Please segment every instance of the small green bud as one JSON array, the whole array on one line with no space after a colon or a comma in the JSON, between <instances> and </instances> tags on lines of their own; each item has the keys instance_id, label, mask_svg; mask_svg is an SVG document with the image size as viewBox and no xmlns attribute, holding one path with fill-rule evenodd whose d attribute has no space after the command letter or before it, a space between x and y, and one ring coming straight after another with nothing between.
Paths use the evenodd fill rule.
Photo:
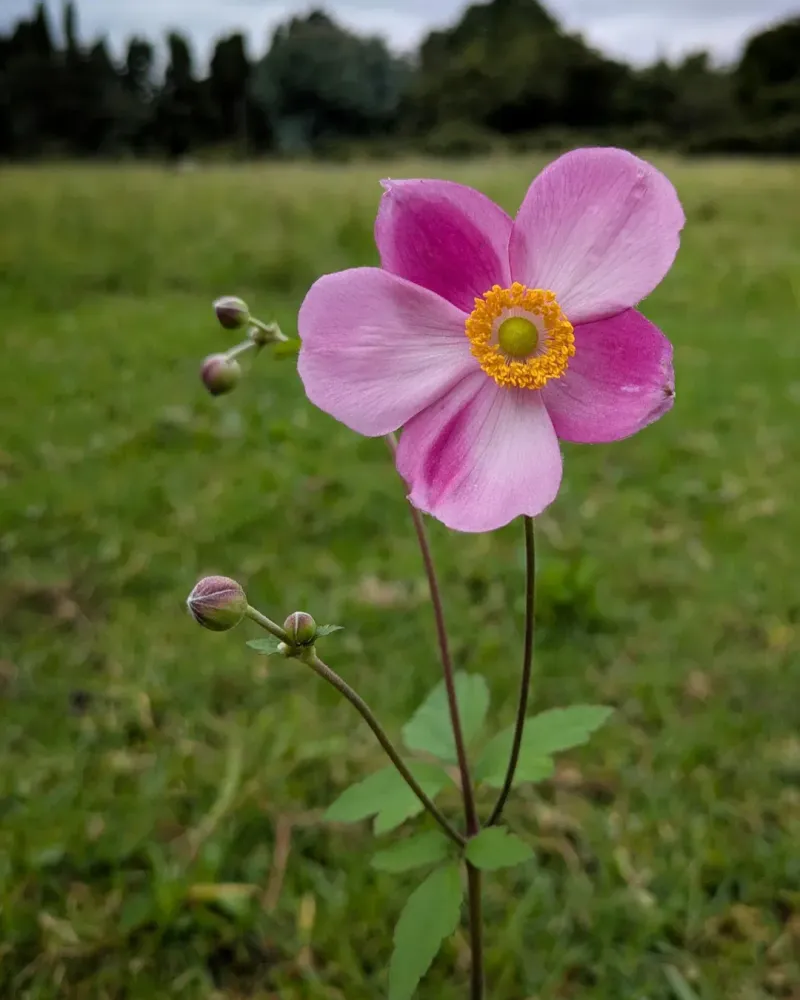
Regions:
<instances>
[{"instance_id":1,"label":"small green bud","mask_svg":"<svg viewBox=\"0 0 800 1000\"><path fill-rule=\"evenodd\" d=\"M228 357L224 354L214 354L207 357L201 366L201 379L211 395L216 396L225 394L233 390L240 380L242 372L239 363L234 359Z\"/></svg>"},{"instance_id":2,"label":"small green bud","mask_svg":"<svg viewBox=\"0 0 800 1000\"><path fill-rule=\"evenodd\" d=\"M243 588L233 579L221 576L210 576L200 580L195 586L187 599L187 606L194 619L202 626L213 631L226 631L238 625L244 617L248 607L247 599Z\"/></svg>"},{"instance_id":3,"label":"small green bud","mask_svg":"<svg viewBox=\"0 0 800 1000\"><path fill-rule=\"evenodd\" d=\"M278 654L282 656L287 658L291 657L294 651L293 647L286 643L280 642L277 648Z\"/></svg>"},{"instance_id":4,"label":"small green bud","mask_svg":"<svg viewBox=\"0 0 800 1000\"><path fill-rule=\"evenodd\" d=\"M230 330L240 329L246 326L250 321L250 314L248 306L242 299L232 296L224 296L214 301L214 309L218 321L223 328Z\"/></svg>"},{"instance_id":5,"label":"small green bud","mask_svg":"<svg viewBox=\"0 0 800 1000\"><path fill-rule=\"evenodd\" d=\"M313 642L317 631L317 626L315 621L310 614L303 612L295 612L288 616L284 623L283 627L288 634L295 645L306 645Z\"/></svg>"},{"instance_id":6,"label":"small green bud","mask_svg":"<svg viewBox=\"0 0 800 1000\"><path fill-rule=\"evenodd\" d=\"M262 347L270 344L283 343L287 342L287 338L285 337L277 323L273 322L268 324L255 324L251 326L248 335L251 341L259 347Z\"/></svg>"}]
</instances>

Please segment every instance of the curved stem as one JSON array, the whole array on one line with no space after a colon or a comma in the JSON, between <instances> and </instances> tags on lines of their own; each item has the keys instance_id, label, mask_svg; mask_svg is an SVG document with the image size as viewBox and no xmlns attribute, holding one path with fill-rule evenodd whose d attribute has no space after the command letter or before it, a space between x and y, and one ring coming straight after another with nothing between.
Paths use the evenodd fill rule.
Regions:
<instances>
[{"instance_id":1,"label":"curved stem","mask_svg":"<svg viewBox=\"0 0 800 1000\"><path fill-rule=\"evenodd\" d=\"M225 352L225 356L230 360L238 357L250 350L258 346L253 340L248 339L236 345Z\"/></svg>"},{"instance_id":2,"label":"curved stem","mask_svg":"<svg viewBox=\"0 0 800 1000\"><path fill-rule=\"evenodd\" d=\"M287 632L280 626L248 604L245 615L274 636L287 644L291 644L291 639Z\"/></svg>"},{"instance_id":3,"label":"curved stem","mask_svg":"<svg viewBox=\"0 0 800 1000\"><path fill-rule=\"evenodd\" d=\"M320 659L313 647L308 647L300 656L301 660L309 666L320 676L340 692L356 709L369 726L394 765L428 812L436 820L448 837L461 847L465 846L466 840L452 825L425 792L402 759L367 703L337 674Z\"/></svg>"},{"instance_id":4,"label":"curved stem","mask_svg":"<svg viewBox=\"0 0 800 1000\"><path fill-rule=\"evenodd\" d=\"M511 790L519 759L526 717L532 670L535 614L535 573L536 569L534 523L532 517L524 516L524 523L526 558L526 601L524 647L518 707L511 750L505 779L497 802L488 820L489 827L499 822Z\"/></svg>"},{"instance_id":5,"label":"curved stem","mask_svg":"<svg viewBox=\"0 0 800 1000\"><path fill-rule=\"evenodd\" d=\"M462 788L467 832L468 836L476 834L480 828L458 704L455 685L453 665L449 645L440 590L423 520L419 511L409 502L409 507L420 548L427 577L434 614L438 642ZM397 439L393 433L386 438L393 455L397 448Z\"/></svg>"},{"instance_id":6,"label":"curved stem","mask_svg":"<svg viewBox=\"0 0 800 1000\"><path fill-rule=\"evenodd\" d=\"M456 692L453 666L449 645L440 590L422 516L415 506L409 502L409 508L420 548L427 577L434 614L438 642L460 775L468 838L478 833L480 828ZM482 898L482 876L480 870L466 862L471 960L471 1000L484 1000L484 964ZM397 438L393 433L385 438L394 456L397 449Z\"/></svg>"},{"instance_id":7,"label":"curved stem","mask_svg":"<svg viewBox=\"0 0 800 1000\"><path fill-rule=\"evenodd\" d=\"M470 996L471 1000L483 1000L484 981L483 954L482 880L481 871L467 862L469 925L472 958L471 971L471 989Z\"/></svg>"}]
</instances>

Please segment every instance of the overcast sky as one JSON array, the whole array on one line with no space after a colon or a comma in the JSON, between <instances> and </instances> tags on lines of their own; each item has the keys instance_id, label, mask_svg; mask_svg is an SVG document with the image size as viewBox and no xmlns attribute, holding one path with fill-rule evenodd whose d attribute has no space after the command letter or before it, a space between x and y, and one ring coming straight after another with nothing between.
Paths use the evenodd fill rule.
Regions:
<instances>
[{"instance_id":1,"label":"overcast sky","mask_svg":"<svg viewBox=\"0 0 800 1000\"><path fill-rule=\"evenodd\" d=\"M134 31L153 38L176 26L192 36L198 56L204 59L214 36L233 30L242 30L249 36L251 53L263 52L272 26L292 13L308 11L313 6L321 6L347 25L363 32L382 34L396 49L410 49L431 28L451 24L466 5L462 0L321 0L316 5L306 0L77 0L80 34L85 39L107 34L116 52ZM743 41L755 29L799 12L800 0L545 0L545 4L569 30L580 31L591 43L605 51L634 62L647 62L660 55L672 57L701 48L709 49L718 61L729 61L737 55ZM32 0L0 0L0 30L32 9ZM60 17L61 0L48 0L56 23Z\"/></svg>"}]
</instances>

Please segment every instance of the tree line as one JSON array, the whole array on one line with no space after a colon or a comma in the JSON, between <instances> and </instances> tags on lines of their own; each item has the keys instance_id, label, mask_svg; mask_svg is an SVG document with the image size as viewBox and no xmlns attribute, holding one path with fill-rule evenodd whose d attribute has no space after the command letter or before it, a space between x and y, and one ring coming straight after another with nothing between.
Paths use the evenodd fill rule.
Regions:
<instances>
[{"instance_id":1,"label":"tree line","mask_svg":"<svg viewBox=\"0 0 800 1000\"><path fill-rule=\"evenodd\" d=\"M184 156L214 149L229 155L278 154L350 155L354 150L390 153L403 146L445 156L487 152L498 142L519 149L566 145L584 140L680 149L689 152L800 154L800 16L751 36L735 66L716 67L705 51L693 54L674 64L662 60L645 68L635 68L592 49L579 35L568 33L538 0L493 0L470 6L450 29L430 32L416 53L399 57L379 38L361 36L344 28L321 9L278 25L263 56L251 60L243 34L233 33L217 40L206 72L200 74L188 37L175 31L167 36L165 65L152 41L132 36L120 61L112 58L105 38L84 46L78 39L76 5L63 3L58 41L43 2L0 39L0 156Z\"/></svg>"}]
</instances>

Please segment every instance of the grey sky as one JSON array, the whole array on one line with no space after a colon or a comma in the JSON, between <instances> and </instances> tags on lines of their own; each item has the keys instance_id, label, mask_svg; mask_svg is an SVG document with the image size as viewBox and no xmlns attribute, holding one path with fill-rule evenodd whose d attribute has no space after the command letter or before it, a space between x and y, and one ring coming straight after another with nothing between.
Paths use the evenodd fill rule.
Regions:
<instances>
[{"instance_id":1,"label":"grey sky","mask_svg":"<svg viewBox=\"0 0 800 1000\"><path fill-rule=\"evenodd\" d=\"M241 29L249 36L251 52L263 52L272 26L290 14L309 10L313 6L322 6L347 25L361 31L382 34L397 50L412 47L430 28L451 24L466 4L460 0L321 0L316 4L307 0L77 0L80 32L84 39L106 34L117 52L128 35L138 32L154 38L175 26L192 35L198 56L205 58L212 39L221 33ZM756 29L799 12L799 0L545 0L545 4L568 29L581 32L589 42L609 53L641 64L661 55L673 57L697 48L709 49L719 62L735 58L744 39ZM0 29L31 10L32 0L0 0ZM61 0L47 2L57 23L60 16Z\"/></svg>"}]
</instances>

